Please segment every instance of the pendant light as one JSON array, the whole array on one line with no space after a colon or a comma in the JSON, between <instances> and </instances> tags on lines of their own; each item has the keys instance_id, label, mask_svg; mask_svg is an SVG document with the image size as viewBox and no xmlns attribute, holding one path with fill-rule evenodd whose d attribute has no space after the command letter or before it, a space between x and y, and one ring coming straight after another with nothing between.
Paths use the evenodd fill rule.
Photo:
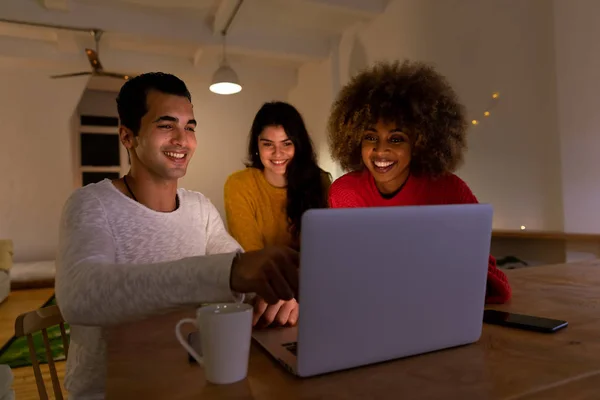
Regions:
<instances>
[{"instance_id":1,"label":"pendant light","mask_svg":"<svg viewBox=\"0 0 600 400\"><path fill-rule=\"evenodd\" d=\"M222 58L219 67L213 75L209 90L214 93L222 95L227 95L239 93L242 89L237 73L232 69L227 60L226 55L226 36L229 28L243 1L244 0L239 0L226 25L221 32L223 43Z\"/></svg>"},{"instance_id":2,"label":"pendant light","mask_svg":"<svg viewBox=\"0 0 600 400\"><path fill-rule=\"evenodd\" d=\"M223 36L223 53L221 62L219 67L213 75L211 84L209 88L211 92L223 95L228 95L237 93L242 90L237 73L230 67L227 61L225 51L225 36Z\"/></svg>"}]
</instances>

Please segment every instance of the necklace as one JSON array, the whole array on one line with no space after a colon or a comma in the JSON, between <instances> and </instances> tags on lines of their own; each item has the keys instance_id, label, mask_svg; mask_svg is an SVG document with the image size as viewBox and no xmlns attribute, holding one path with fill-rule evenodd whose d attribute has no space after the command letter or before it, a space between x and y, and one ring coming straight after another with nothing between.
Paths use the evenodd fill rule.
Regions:
<instances>
[{"instance_id":1,"label":"necklace","mask_svg":"<svg viewBox=\"0 0 600 400\"><path fill-rule=\"evenodd\" d=\"M123 181L129 193L133 199L135 201L139 203L139 202L134 194L131 189L126 179L126 175L123 176ZM176 205L175 209L178 209L179 207L179 199L176 193L175 202L176 200Z\"/></svg>"},{"instance_id":2,"label":"necklace","mask_svg":"<svg viewBox=\"0 0 600 400\"><path fill-rule=\"evenodd\" d=\"M378 190L380 195L385 199L387 200L391 199L397 195L404 187L408 181L408 180L410 177L410 172L407 176L406 180L404 181L398 189L391 193L387 194L385 194Z\"/></svg>"}]
</instances>

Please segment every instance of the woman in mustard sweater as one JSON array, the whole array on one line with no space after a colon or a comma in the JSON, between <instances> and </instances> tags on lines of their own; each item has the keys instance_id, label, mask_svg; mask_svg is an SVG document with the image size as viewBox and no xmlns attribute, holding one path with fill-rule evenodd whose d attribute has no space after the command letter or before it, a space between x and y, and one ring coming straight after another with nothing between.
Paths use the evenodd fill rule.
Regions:
<instances>
[{"instance_id":1,"label":"woman in mustard sweater","mask_svg":"<svg viewBox=\"0 0 600 400\"><path fill-rule=\"evenodd\" d=\"M227 223L229 232L246 251L260 249L268 245L286 245L299 250L302 214L307 210L313 208L326 208L331 176L318 166L312 143L301 115L291 104L277 101L264 104L254 118L249 139L247 168L234 173L227 179L224 189L224 199ZM280 324L295 325L297 318L298 304L293 300L268 307L261 299L256 299L254 324L262 315L262 325L268 325L274 321Z\"/></svg>"}]
</instances>

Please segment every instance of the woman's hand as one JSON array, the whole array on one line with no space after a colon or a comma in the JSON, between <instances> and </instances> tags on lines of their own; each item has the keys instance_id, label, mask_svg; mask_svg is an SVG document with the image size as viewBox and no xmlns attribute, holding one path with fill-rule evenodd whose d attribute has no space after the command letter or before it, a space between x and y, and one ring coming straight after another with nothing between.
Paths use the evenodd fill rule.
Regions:
<instances>
[{"instance_id":1,"label":"woman's hand","mask_svg":"<svg viewBox=\"0 0 600 400\"><path fill-rule=\"evenodd\" d=\"M277 326L294 326L297 324L299 309L299 305L294 298L287 301L281 300L275 304L270 305L257 295L253 300L254 311L253 314L253 325L259 328L263 328L273 324Z\"/></svg>"}]
</instances>

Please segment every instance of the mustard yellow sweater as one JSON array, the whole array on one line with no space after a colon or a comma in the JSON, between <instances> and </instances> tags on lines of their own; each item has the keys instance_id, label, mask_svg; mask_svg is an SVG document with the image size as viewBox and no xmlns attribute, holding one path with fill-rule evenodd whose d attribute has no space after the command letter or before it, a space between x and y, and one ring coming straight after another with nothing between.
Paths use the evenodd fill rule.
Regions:
<instances>
[{"instance_id":1,"label":"mustard yellow sweater","mask_svg":"<svg viewBox=\"0 0 600 400\"><path fill-rule=\"evenodd\" d=\"M273 187L265 178L261 170L254 168L247 168L229 175L224 187L224 201L228 228L229 232L238 242L245 251L249 251L261 249L268 245L278 245L293 246L293 239L289 229L286 210L287 194L286 188ZM331 183L327 176L327 190Z\"/></svg>"}]
</instances>

